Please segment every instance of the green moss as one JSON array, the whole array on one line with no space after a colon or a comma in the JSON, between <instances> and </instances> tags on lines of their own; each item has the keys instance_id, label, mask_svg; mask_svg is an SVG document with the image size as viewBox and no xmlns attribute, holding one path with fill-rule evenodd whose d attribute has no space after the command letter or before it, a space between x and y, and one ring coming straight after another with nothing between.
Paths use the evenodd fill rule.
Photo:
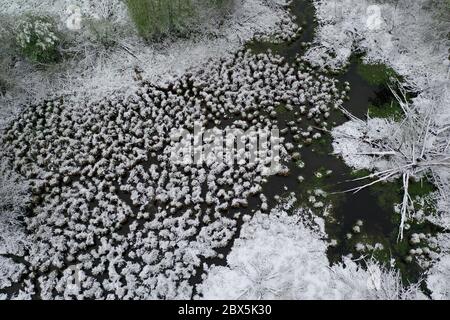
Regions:
<instances>
[{"instance_id":1,"label":"green moss","mask_svg":"<svg viewBox=\"0 0 450 320\"><path fill-rule=\"evenodd\" d=\"M318 214L321 214L326 206L338 207L345 199L347 194L341 193L333 193L334 189L333 187L327 178L328 176L325 168L319 168L309 177L305 177L304 181L298 184L298 187L295 191L297 200L295 204L295 208L310 208ZM325 206L319 209L314 208L312 203L308 202L311 195L315 196L317 201L322 201ZM323 218L329 219L328 221L331 227L336 227L333 215ZM315 195L314 191L319 189L324 191L326 195ZM323 174L321 177L317 177L315 173L319 173Z\"/></svg>"},{"instance_id":2,"label":"green moss","mask_svg":"<svg viewBox=\"0 0 450 320\"><path fill-rule=\"evenodd\" d=\"M314 139L312 145L312 150L318 154L321 155L327 155L332 153L333 151L332 143L332 139L331 135L327 134L322 134L322 137L319 139Z\"/></svg>"},{"instance_id":3,"label":"green moss","mask_svg":"<svg viewBox=\"0 0 450 320\"><path fill-rule=\"evenodd\" d=\"M404 116L403 112L399 103L398 102L393 100L389 103L384 104L380 106L374 105L369 105L368 109L368 113L371 118L389 118L393 119L397 121L401 120Z\"/></svg>"},{"instance_id":4,"label":"green moss","mask_svg":"<svg viewBox=\"0 0 450 320\"><path fill-rule=\"evenodd\" d=\"M375 86L384 84L389 83L390 79L397 76L395 72L390 68L383 64L369 64L359 63L357 69L358 74L365 80L370 84Z\"/></svg>"},{"instance_id":5,"label":"green moss","mask_svg":"<svg viewBox=\"0 0 450 320\"><path fill-rule=\"evenodd\" d=\"M275 110L277 113L278 114L283 114L287 112L288 110L286 109L284 104L281 104L275 108Z\"/></svg>"},{"instance_id":6,"label":"green moss","mask_svg":"<svg viewBox=\"0 0 450 320\"><path fill-rule=\"evenodd\" d=\"M374 185L370 188L372 194L373 194L377 197L377 201L381 208L382 208L388 212L393 212L393 205L402 202L403 192L403 186L400 180L392 182L378 183ZM410 181L408 189L410 195L413 200L417 197L423 197L428 195L436 190L436 187L429 181L425 179L421 181ZM393 222L396 224L400 222L400 216L395 214L393 216ZM428 212L433 209L434 205L428 202L426 208ZM417 210L419 205L420 204L415 204Z\"/></svg>"},{"instance_id":7,"label":"green moss","mask_svg":"<svg viewBox=\"0 0 450 320\"><path fill-rule=\"evenodd\" d=\"M425 196L437 190L434 184L432 184L429 180L425 179L423 179L419 181L412 181L409 183L409 187L408 189L411 196L411 197L420 196Z\"/></svg>"},{"instance_id":8,"label":"green moss","mask_svg":"<svg viewBox=\"0 0 450 320\"><path fill-rule=\"evenodd\" d=\"M393 212L394 204L401 202L401 197L402 187L400 183L396 182L385 182L383 183L378 183L371 187L370 191L373 195L377 197L377 202L381 208L387 212Z\"/></svg>"}]
</instances>

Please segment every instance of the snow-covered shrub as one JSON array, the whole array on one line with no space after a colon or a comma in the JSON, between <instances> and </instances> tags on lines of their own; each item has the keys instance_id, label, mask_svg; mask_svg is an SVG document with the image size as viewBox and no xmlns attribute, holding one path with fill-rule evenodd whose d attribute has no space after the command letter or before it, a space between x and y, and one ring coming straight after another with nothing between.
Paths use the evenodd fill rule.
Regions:
<instances>
[{"instance_id":1,"label":"snow-covered shrub","mask_svg":"<svg viewBox=\"0 0 450 320\"><path fill-rule=\"evenodd\" d=\"M27 16L24 20L19 23L17 30L17 34L16 38L18 47L24 56L32 62L43 63L49 63L56 62L60 58L59 45L61 41L60 37L58 34L56 24L51 18L47 17Z\"/></svg>"},{"instance_id":2,"label":"snow-covered shrub","mask_svg":"<svg viewBox=\"0 0 450 320\"><path fill-rule=\"evenodd\" d=\"M268 210L268 200L260 194L266 181L263 175L270 173L271 152L255 164L245 163L237 166L205 159L204 165L179 165L171 160L177 128L188 128L199 120L203 125L209 113L217 126L223 124L224 133L233 127L222 122L225 115L234 114L236 128L265 132L270 128L277 128L277 123L262 112L272 112L276 101L298 107L305 104L340 106L340 95L336 80L315 74L311 71L297 72L279 56L268 54L255 55L248 51L241 51L223 61L213 60L202 67L167 84L177 90L171 93L152 84L146 84L126 99L114 95L83 108L73 107L58 99L27 108L5 131L4 150L14 157L13 168L29 179L33 194L33 210L24 219L32 244L26 258L30 270L38 270L39 298L112 298L159 299L191 298L193 285L190 281L205 261L216 258L223 259L222 250L231 244L238 229L239 213L229 215L223 212L231 207L247 207L251 196L259 196L262 210ZM69 274L67 262L79 267L83 286L79 292L67 286ZM288 161L284 140L279 142L280 162ZM305 89L300 100L296 90L290 90L290 85ZM323 96L316 96L314 86L322 87ZM291 241L289 246L293 251L300 241ZM194 91L199 103L193 103L190 96ZM270 83L257 83L260 78L271 79ZM264 148L269 151L275 150L266 141ZM276 240L278 249L286 242ZM253 70L258 67L265 70L265 74ZM252 123L245 122L250 116L256 120ZM288 229L296 235L295 225ZM315 243L325 251L325 244ZM250 141L245 141L246 149L250 148ZM285 254L280 261L289 261ZM318 191L314 193L318 197L323 193ZM269 240L277 237L275 231ZM328 263L324 254L322 261Z\"/></svg>"}]
</instances>

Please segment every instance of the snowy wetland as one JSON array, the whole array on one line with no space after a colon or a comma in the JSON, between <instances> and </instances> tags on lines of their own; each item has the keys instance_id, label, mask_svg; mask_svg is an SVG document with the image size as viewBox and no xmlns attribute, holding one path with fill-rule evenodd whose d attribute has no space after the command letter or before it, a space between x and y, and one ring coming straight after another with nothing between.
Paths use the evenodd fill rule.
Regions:
<instances>
[{"instance_id":1,"label":"snowy wetland","mask_svg":"<svg viewBox=\"0 0 450 320\"><path fill-rule=\"evenodd\" d=\"M77 0L0 0L0 267L0 300L450 300L450 0Z\"/></svg>"}]
</instances>

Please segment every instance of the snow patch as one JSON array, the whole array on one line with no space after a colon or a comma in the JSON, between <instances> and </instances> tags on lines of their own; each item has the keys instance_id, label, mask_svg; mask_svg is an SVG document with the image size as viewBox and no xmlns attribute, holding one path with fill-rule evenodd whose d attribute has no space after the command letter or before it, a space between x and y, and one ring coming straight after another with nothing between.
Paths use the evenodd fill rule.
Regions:
<instances>
[{"instance_id":1,"label":"snow patch","mask_svg":"<svg viewBox=\"0 0 450 320\"><path fill-rule=\"evenodd\" d=\"M280 207L267 214L259 213L243 226L240 239L236 240L231 252L227 258L227 266L215 266L211 267L204 282L196 288L203 299L370 299L426 299L425 295L416 286L402 287L399 272L386 269L372 260L367 261L366 268L347 258L341 263L330 267L326 254L327 245L321 233L307 227L302 219L304 212L300 209L295 210L294 214L289 214Z\"/></svg>"}]
</instances>

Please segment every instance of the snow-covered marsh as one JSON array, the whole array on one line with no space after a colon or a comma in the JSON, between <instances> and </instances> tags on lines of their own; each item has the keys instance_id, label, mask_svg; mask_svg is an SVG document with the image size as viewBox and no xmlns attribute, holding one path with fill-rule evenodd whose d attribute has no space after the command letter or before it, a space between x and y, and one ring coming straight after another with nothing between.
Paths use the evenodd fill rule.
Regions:
<instances>
[{"instance_id":1,"label":"snow-covered marsh","mask_svg":"<svg viewBox=\"0 0 450 320\"><path fill-rule=\"evenodd\" d=\"M337 88L337 80L331 79L305 68L298 70L278 56L269 53L255 55L248 51L238 51L235 56L207 63L201 70L188 73L162 87L147 83L127 98L109 97L84 109L65 104L62 100L49 101L27 108L5 133L3 143L15 169L30 181L34 214L24 217L30 243L24 258L27 264L20 291L10 295L33 291L40 292L39 298L132 298L136 299L163 298L190 298L199 272L211 258L221 257L221 250L231 244L243 218L240 209L247 207L249 197L258 195L261 210L267 210L267 199L260 193L265 180L264 163L232 165L205 162L198 165L181 165L170 161L171 151L176 142L172 136L174 128L192 129L193 123L200 122L206 127L253 129L272 129L278 123L270 115L278 105L309 106L310 117L323 121L324 114L342 103L342 94ZM294 150L280 137L282 161ZM72 284L75 272L83 286ZM293 124L289 124L291 132L301 131ZM287 175L286 169L282 167L279 174ZM25 282L34 277L38 282Z\"/></svg>"}]
</instances>

